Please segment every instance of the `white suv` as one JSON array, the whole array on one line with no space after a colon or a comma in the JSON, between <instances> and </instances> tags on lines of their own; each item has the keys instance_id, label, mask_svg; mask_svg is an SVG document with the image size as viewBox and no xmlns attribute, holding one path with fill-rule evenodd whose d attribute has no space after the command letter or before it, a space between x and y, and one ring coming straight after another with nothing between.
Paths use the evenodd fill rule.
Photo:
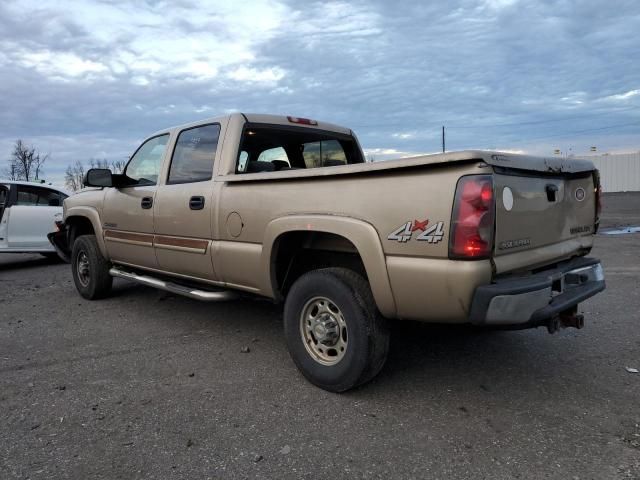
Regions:
<instances>
[{"instance_id":1,"label":"white suv","mask_svg":"<svg viewBox=\"0 0 640 480\"><path fill-rule=\"evenodd\" d=\"M27 252L40 253L46 256L56 256L55 250L46 235L56 228L55 223L56 217L61 218L63 210L63 201L71 194L62 189L48 185L26 182L0 180L0 253L23 253Z\"/></svg>"}]
</instances>

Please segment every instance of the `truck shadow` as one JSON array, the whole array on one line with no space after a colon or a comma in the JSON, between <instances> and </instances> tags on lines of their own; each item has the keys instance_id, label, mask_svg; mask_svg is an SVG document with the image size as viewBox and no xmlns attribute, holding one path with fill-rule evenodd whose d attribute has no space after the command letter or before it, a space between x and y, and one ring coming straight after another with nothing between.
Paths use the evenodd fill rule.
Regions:
<instances>
[{"instance_id":1,"label":"truck shadow","mask_svg":"<svg viewBox=\"0 0 640 480\"><path fill-rule=\"evenodd\" d=\"M391 348L386 364L374 381L347 393L349 397L366 398L401 390L421 391L428 396L451 389L488 391L492 389L504 389L519 388L523 391L534 391L539 379L558 380L560 367L565 372L579 368L574 335L581 335L565 331L550 337L544 329L517 331L500 331L484 330L465 325L436 325L405 321L391 321ZM282 307L260 299L250 297L236 301L213 303L200 302L124 281L114 283L113 301L147 305L149 316L155 311L158 315L146 321L160 324L157 329L172 328L179 324L180 336L190 331L205 331L214 336L225 333L228 342L239 345L255 337L269 359L262 359L269 365L285 363L283 369L293 372L293 365L287 363L288 355L282 331ZM300 385L296 388L317 388L309 385L299 375Z\"/></svg>"},{"instance_id":2,"label":"truck shadow","mask_svg":"<svg viewBox=\"0 0 640 480\"><path fill-rule=\"evenodd\" d=\"M392 333L390 350L387 362L377 379L369 386L364 386L354 392L367 396L382 389L394 388L398 385L411 384L413 390L423 391L428 395L453 389L467 391L489 391L499 389L504 392L514 389L529 391L535 389L538 381L560 381L573 373L576 381L581 377L578 344L576 333L565 331L550 337L544 328L515 331L485 330L466 325L433 325L414 322L394 322L391 327Z\"/></svg>"}]
</instances>

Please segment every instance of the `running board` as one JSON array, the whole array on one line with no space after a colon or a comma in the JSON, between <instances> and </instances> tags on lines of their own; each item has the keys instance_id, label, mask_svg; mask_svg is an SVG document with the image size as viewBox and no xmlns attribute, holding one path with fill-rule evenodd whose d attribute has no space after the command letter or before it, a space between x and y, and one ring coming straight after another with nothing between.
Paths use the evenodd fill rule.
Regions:
<instances>
[{"instance_id":1,"label":"running board","mask_svg":"<svg viewBox=\"0 0 640 480\"><path fill-rule=\"evenodd\" d=\"M230 290L212 291L200 290L187 287L153 277L124 271L114 267L108 271L111 276L130 280L148 286L201 301L223 301L232 300L238 298L238 294Z\"/></svg>"}]
</instances>

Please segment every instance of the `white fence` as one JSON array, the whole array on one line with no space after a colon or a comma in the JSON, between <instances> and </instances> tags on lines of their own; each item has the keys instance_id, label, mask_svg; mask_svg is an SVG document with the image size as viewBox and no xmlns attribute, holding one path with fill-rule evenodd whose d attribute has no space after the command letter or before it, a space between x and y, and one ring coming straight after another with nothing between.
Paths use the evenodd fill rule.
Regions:
<instances>
[{"instance_id":1,"label":"white fence","mask_svg":"<svg viewBox=\"0 0 640 480\"><path fill-rule=\"evenodd\" d=\"M610 192L640 191L640 152L628 154L618 154L598 155L581 157L592 161L596 167L600 171L602 188L605 193Z\"/></svg>"}]
</instances>

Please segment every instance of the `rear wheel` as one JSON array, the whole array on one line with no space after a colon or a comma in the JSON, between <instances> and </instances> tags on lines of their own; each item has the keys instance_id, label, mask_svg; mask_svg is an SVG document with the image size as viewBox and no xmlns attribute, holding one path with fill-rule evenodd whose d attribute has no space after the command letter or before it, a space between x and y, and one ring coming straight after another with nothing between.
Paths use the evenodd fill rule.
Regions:
<instances>
[{"instance_id":1,"label":"rear wheel","mask_svg":"<svg viewBox=\"0 0 640 480\"><path fill-rule=\"evenodd\" d=\"M385 320L378 312L368 283L362 276L350 270L341 268L327 268L306 273L295 282L288 294L285 304L284 321L285 335L289 351L297 367L310 382L328 391L342 392L371 380L381 369L387 357L389 342L389 334Z\"/></svg>"},{"instance_id":2,"label":"rear wheel","mask_svg":"<svg viewBox=\"0 0 640 480\"><path fill-rule=\"evenodd\" d=\"M110 264L102 255L99 249L95 235L83 235L76 239L73 245L71 261L73 279L76 287L81 296L90 300L104 298L110 293L112 285L113 279L109 273Z\"/></svg>"}]
</instances>

